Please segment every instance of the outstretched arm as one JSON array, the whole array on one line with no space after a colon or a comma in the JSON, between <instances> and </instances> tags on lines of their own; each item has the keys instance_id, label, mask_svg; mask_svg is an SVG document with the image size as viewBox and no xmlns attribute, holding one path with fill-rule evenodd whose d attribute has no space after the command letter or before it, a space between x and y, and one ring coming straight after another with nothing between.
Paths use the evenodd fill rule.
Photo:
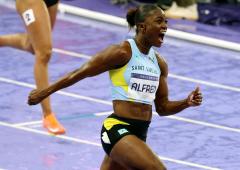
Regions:
<instances>
[{"instance_id":1,"label":"outstretched arm","mask_svg":"<svg viewBox=\"0 0 240 170\"><path fill-rule=\"evenodd\" d=\"M192 91L186 99L178 101L169 101L168 96L168 89L167 80L168 72L168 68L167 64L164 59L159 56L158 59L159 65L161 69L161 74L159 82L159 87L156 94L155 105L157 113L161 116L167 116L175 114L191 106L198 106L201 104L202 100L202 95L198 86L194 91Z\"/></svg>"},{"instance_id":2,"label":"outstretched arm","mask_svg":"<svg viewBox=\"0 0 240 170\"><path fill-rule=\"evenodd\" d=\"M33 90L30 94L28 100L28 105L32 105L40 103L43 99L47 97L53 93L61 89L68 87L85 78L97 75L109 70L117 68L124 65L129 61L131 54L129 54L127 44L123 43L124 44L111 46L96 55L90 59L87 63L83 64L80 68L75 70L76 71L71 72L47 88L40 90Z\"/></svg>"}]
</instances>

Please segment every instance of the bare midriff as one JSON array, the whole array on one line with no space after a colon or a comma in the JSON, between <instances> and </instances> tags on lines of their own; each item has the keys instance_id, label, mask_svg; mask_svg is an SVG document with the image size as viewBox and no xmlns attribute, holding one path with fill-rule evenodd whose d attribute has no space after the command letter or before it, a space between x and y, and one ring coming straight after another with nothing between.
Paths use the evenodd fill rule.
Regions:
<instances>
[{"instance_id":1,"label":"bare midriff","mask_svg":"<svg viewBox=\"0 0 240 170\"><path fill-rule=\"evenodd\" d=\"M114 100L113 103L114 114L115 114L120 117L124 117L126 118L142 120L146 121L150 121L152 117L152 105L140 103L133 102L127 101L118 100Z\"/></svg>"}]
</instances>

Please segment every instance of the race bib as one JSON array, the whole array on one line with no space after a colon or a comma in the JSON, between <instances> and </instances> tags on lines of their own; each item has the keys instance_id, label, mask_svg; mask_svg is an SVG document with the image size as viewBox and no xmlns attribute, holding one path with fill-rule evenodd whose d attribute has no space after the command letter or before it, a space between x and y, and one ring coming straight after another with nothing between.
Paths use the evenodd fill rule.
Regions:
<instances>
[{"instance_id":1,"label":"race bib","mask_svg":"<svg viewBox=\"0 0 240 170\"><path fill-rule=\"evenodd\" d=\"M26 10L22 15L24 21L26 26L27 26L34 22L35 21L35 17L32 9L28 9L30 10Z\"/></svg>"},{"instance_id":2,"label":"race bib","mask_svg":"<svg viewBox=\"0 0 240 170\"><path fill-rule=\"evenodd\" d=\"M130 83L128 87L128 97L132 99L141 100L151 103L155 98L155 96L159 83L159 78L156 76L145 75L143 74L132 73L131 76Z\"/></svg>"}]
</instances>

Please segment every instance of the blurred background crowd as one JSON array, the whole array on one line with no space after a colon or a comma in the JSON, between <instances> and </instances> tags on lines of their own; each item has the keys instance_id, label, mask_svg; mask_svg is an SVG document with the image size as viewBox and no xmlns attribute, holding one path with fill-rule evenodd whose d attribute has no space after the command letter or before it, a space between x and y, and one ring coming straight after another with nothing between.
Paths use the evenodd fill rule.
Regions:
<instances>
[{"instance_id":1,"label":"blurred background crowd","mask_svg":"<svg viewBox=\"0 0 240 170\"><path fill-rule=\"evenodd\" d=\"M111 0L111 3L124 6L131 4L151 3L155 3L165 10L165 13L168 18L177 19L181 19L192 20L208 24L215 25L239 25L240 27L240 0Z\"/></svg>"}]
</instances>

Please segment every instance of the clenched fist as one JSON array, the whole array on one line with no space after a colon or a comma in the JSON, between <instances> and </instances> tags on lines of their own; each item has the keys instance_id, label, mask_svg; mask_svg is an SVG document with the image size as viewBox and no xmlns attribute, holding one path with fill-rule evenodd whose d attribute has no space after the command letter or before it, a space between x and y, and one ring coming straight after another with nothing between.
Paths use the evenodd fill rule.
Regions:
<instances>
[{"instance_id":1,"label":"clenched fist","mask_svg":"<svg viewBox=\"0 0 240 170\"><path fill-rule=\"evenodd\" d=\"M31 105L35 105L39 103L45 98L47 97L43 90L39 90L35 89L36 90L32 90L29 95L28 98L28 104Z\"/></svg>"},{"instance_id":2,"label":"clenched fist","mask_svg":"<svg viewBox=\"0 0 240 170\"><path fill-rule=\"evenodd\" d=\"M197 106L201 105L203 97L202 98L202 94L199 87L198 87L193 91L191 92L187 99L187 102L189 106Z\"/></svg>"}]
</instances>

